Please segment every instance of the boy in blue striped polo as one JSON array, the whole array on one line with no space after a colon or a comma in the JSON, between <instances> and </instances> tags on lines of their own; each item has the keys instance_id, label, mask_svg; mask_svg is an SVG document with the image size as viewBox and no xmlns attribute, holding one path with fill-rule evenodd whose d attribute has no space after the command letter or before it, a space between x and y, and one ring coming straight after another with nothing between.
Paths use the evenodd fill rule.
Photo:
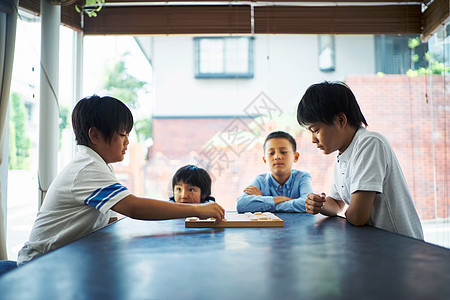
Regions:
<instances>
[{"instance_id":1,"label":"boy in blue striped polo","mask_svg":"<svg viewBox=\"0 0 450 300\"><path fill-rule=\"evenodd\" d=\"M117 99L110 97L100 97L95 95L80 100L75 107L72 114L72 123L78 147L76 157L59 173L50 186L42 206L39 211L28 241L20 251L18 257L18 266L74 241L106 225L114 220L113 216L114 212L137 219L148 220L157 220L195 216L202 218L212 217L222 221L224 214L224 209L216 203L193 205L138 197L134 195L116 179L111 163L123 161L129 142L128 137L133 125L133 116L127 106Z\"/></svg>"}]
</instances>

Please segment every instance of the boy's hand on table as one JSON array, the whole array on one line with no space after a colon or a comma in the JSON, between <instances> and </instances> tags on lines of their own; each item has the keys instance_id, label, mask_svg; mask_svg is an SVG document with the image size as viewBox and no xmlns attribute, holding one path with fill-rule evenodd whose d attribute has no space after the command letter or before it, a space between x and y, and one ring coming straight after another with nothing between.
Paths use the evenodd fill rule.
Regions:
<instances>
[{"instance_id":1,"label":"boy's hand on table","mask_svg":"<svg viewBox=\"0 0 450 300\"><path fill-rule=\"evenodd\" d=\"M262 196L262 192L255 186L249 185L251 186L246 187L243 191L249 195L258 195Z\"/></svg>"},{"instance_id":2,"label":"boy's hand on table","mask_svg":"<svg viewBox=\"0 0 450 300\"><path fill-rule=\"evenodd\" d=\"M218 222L224 219L225 214L225 210L218 204L214 202L210 203L195 205L196 209L197 207L197 215L200 219L215 218L217 223Z\"/></svg>"},{"instance_id":3,"label":"boy's hand on table","mask_svg":"<svg viewBox=\"0 0 450 300\"><path fill-rule=\"evenodd\" d=\"M320 194L309 193L306 198L305 201L306 212L310 214L319 214L322 208L325 203L325 194L323 193L319 195Z\"/></svg>"}]
</instances>

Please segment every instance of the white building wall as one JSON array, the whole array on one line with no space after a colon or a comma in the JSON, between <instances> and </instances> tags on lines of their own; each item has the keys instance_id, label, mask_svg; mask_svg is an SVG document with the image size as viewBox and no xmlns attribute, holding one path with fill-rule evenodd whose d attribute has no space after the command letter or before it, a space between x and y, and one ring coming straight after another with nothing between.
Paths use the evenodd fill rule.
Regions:
<instances>
[{"instance_id":1,"label":"white building wall","mask_svg":"<svg viewBox=\"0 0 450 300\"><path fill-rule=\"evenodd\" d=\"M320 72L318 65L318 44L317 35L255 35L254 44L254 78L248 79L219 79L215 78L199 79L195 78L194 36L154 36L154 54L152 60L154 69L154 116L229 116L244 115L243 109L262 92L278 104L283 111L294 113L299 100L309 85L325 80L344 80L347 75L366 74L375 74L374 38L372 35L341 35L335 37L335 45L336 69L332 72Z\"/></svg>"}]
</instances>

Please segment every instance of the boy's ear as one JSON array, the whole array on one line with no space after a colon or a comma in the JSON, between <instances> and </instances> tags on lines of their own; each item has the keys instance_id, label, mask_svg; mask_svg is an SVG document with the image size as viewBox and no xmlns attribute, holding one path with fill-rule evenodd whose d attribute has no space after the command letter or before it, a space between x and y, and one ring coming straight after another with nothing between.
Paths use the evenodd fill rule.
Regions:
<instances>
[{"instance_id":1,"label":"boy's ear","mask_svg":"<svg viewBox=\"0 0 450 300\"><path fill-rule=\"evenodd\" d=\"M89 133L89 138L92 144L96 145L97 144L101 141L102 137L102 135L100 131L95 127L91 127L89 130L88 135Z\"/></svg>"},{"instance_id":2,"label":"boy's ear","mask_svg":"<svg viewBox=\"0 0 450 300\"><path fill-rule=\"evenodd\" d=\"M344 127L347 125L347 120L348 122L346 115L342 112L340 112L336 117L337 123L338 121L339 126L343 128Z\"/></svg>"},{"instance_id":3,"label":"boy's ear","mask_svg":"<svg viewBox=\"0 0 450 300\"><path fill-rule=\"evenodd\" d=\"M295 162L297 162L300 156L300 153L299 152L295 152L294 161Z\"/></svg>"}]
</instances>

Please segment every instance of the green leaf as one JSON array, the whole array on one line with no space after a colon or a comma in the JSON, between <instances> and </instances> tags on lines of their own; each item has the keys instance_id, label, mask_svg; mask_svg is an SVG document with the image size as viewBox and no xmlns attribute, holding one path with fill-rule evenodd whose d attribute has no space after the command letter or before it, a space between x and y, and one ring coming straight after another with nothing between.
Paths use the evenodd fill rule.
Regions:
<instances>
[{"instance_id":1,"label":"green leaf","mask_svg":"<svg viewBox=\"0 0 450 300\"><path fill-rule=\"evenodd\" d=\"M419 37L414 38L410 39L409 39L408 43L408 47L411 49L415 49L416 47L420 45L420 41Z\"/></svg>"}]
</instances>

